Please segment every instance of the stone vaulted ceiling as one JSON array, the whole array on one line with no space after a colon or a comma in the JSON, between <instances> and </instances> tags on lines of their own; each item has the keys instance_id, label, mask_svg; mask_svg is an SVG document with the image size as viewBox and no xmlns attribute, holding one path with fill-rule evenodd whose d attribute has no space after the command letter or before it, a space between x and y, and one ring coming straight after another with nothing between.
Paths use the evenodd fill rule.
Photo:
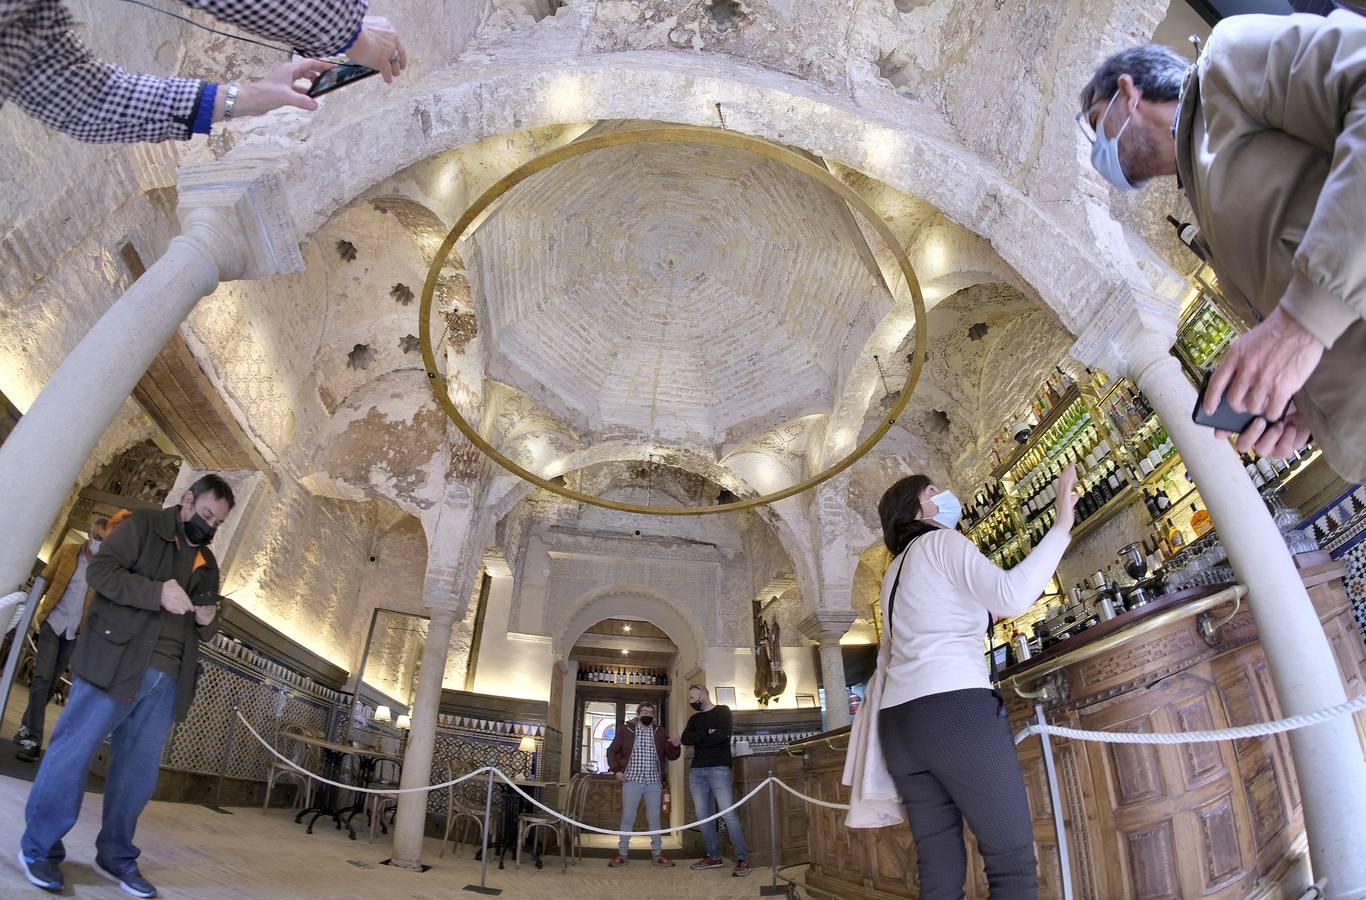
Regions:
<instances>
[{"instance_id":1,"label":"stone vaulted ceiling","mask_svg":"<svg viewBox=\"0 0 1366 900\"><path fill-rule=\"evenodd\" d=\"M849 209L823 188L769 160L720 148L651 144L601 150L560 164L511 190L462 248L481 315L491 331L489 374L524 390L583 432L631 432L660 439L717 443L736 440L789 418L830 409L842 379L892 301Z\"/></svg>"}]
</instances>

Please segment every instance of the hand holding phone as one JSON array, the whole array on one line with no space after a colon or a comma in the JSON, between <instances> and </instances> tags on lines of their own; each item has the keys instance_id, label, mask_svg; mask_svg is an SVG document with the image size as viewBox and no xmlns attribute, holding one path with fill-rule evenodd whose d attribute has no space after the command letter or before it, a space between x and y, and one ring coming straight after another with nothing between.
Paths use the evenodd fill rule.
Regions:
<instances>
[{"instance_id":1,"label":"hand holding phone","mask_svg":"<svg viewBox=\"0 0 1366 900\"><path fill-rule=\"evenodd\" d=\"M1229 404L1226 396L1221 398L1219 405L1213 415L1205 413L1204 407L1207 390L1209 386L1212 371L1207 371L1203 379L1192 415L1193 423L1234 434L1243 432L1258 416L1252 413L1235 411ZM1267 424L1279 422L1279 418Z\"/></svg>"}]
</instances>

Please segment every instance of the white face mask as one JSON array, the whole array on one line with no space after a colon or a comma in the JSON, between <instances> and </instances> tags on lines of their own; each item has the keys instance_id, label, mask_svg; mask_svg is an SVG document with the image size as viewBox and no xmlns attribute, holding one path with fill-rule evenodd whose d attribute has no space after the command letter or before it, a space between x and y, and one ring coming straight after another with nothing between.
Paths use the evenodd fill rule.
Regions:
<instances>
[{"instance_id":1,"label":"white face mask","mask_svg":"<svg viewBox=\"0 0 1366 900\"><path fill-rule=\"evenodd\" d=\"M91 539L89 542L89 549L91 554L98 553L102 543L102 541L98 539Z\"/></svg>"},{"instance_id":2,"label":"white face mask","mask_svg":"<svg viewBox=\"0 0 1366 900\"><path fill-rule=\"evenodd\" d=\"M956 528L961 518L962 510L962 504L950 490L944 490L930 498L939 511L930 519L948 529Z\"/></svg>"},{"instance_id":3,"label":"white face mask","mask_svg":"<svg viewBox=\"0 0 1366 900\"><path fill-rule=\"evenodd\" d=\"M1107 106L1105 111L1096 123L1096 136L1092 147L1091 160L1094 168L1107 182L1119 189L1133 191L1139 188L1125 175L1119 156L1119 140L1131 121L1131 116L1127 117L1114 138L1110 138L1105 129L1105 119L1114 103L1121 96L1117 92Z\"/></svg>"}]
</instances>

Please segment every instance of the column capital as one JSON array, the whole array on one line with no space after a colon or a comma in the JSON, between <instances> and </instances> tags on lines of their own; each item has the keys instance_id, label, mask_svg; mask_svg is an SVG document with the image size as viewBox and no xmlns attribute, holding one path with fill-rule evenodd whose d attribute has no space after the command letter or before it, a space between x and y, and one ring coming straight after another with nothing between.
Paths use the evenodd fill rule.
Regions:
<instances>
[{"instance_id":1,"label":"column capital","mask_svg":"<svg viewBox=\"0 0 1366 900\"><path fill-rule=\"evenodd\" d=\"M797 624L803 636L822 646L837 644L858 617L857 613L850 608L840 610L820 610L810 614Z\"/></svg>"},{"instance_id":2,"label":"column capital","mask_svg":"<svg viewBox=\"0 0 1366 900\"><path fill-rule=\"evenodd\" d=\"M264 161L233 163L217 162L211 165L190 165L181 168L177 176L178 204L177 212L187 235L195 227L212 231L213 253L219 263L221 280L253 279L304 271L299 234L288 208L286 192L280 173Z\"/></svg>"},{"instance_id":3,"label":"column capital","mask_svg":"<svg viewBox=\"0 0 1366 900\"><path fill-rule=\"evenodd\" d=\"M448 606L426 606L425 610L432 624L442 627L452 627L460 616L460 611Z\"/></svg>"},{"instance_id":4,"label":"column capital","mask_svg":"<svg viewBox=\"0 0 1366 900\"><path fill-rule=\"evenodd\" d=\"M1097 305L1097 312L1080 331L1069 355L1086 365L1114 374L1122 374L1132 378L1158 358L1166 356L1174 343L1180 314L1180 299L1150 290L1127 285Z\"/></svg>"}]
</instances>

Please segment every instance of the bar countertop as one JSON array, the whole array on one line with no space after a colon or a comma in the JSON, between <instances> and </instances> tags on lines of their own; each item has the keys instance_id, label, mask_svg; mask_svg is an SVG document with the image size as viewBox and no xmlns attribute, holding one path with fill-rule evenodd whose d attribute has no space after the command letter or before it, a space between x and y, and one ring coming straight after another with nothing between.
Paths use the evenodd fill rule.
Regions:
<instances>
[{"instance_id":1,"label":"bar countertop","mask_svg":"<svg viewBox=\"0 0 1366 900\"><path fill-rule=\"evenodd\" d=\"M1196 587L1166 594L1139 608L1125 612L1107 621L1103 621L1073 637L1055 644L1047 650L1022 662L1001 669L998 674L1001 684L1011 680L1022 681L1035 667L1043 667L1065 655L1137 624L1155 615L1180 606L1198 601L1235 586L1232 582Z\"/></svg>"}]
</instances>

